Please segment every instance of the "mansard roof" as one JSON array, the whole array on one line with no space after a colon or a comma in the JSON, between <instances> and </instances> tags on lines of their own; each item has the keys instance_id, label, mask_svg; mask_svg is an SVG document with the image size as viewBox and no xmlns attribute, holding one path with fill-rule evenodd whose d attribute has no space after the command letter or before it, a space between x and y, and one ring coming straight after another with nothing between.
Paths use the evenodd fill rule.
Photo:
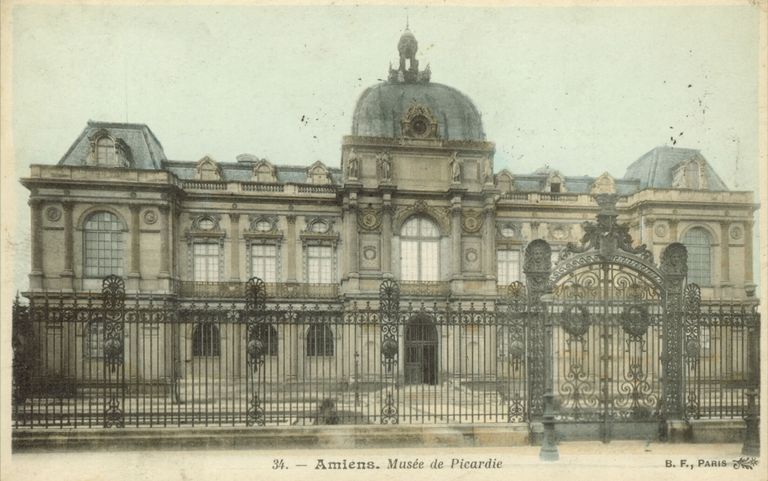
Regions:
<instances>
[{"instance_id":1,"label":"mansard roof","mask_svg":"<svg viewBox=\"0 0 768 481\"><path fill-rule=\"evenodd\" d=\"M664 146L659 146L646 153L634 162L627 169L623 179L638 179L642 188L675 188L673 184L675 171L682 165L692 160L697 160L703 163L706 181L701 189L715 191L726 191L730 189L724 183L702 155L699 150Z\"/></svg>"},{"instance_id":2,"label":"mansard roof","mask_svg":"<svg viewBox=\"0 0 768 481\"><path fill-rule=\"evenodd\" d=\"M57 164L75 166L85 165L91 152L90 137L100 131L104 131L112 138L122 140L130 149L132 160L131 168L152 170L161 169L161 163L167 159L160 142L148 126L144 124L92 121L90 119L82 132Z\"/></svg>"},{"instance_id":3,"label":"mansard roof","mask_svg":"<svg viewBox=\"0 0 768 481\"><path fill-rule=\"evenodd\" d=\"M253 181L253 166L255 163L247 162L229 163L221 162L218 164L221 169L221 180L226 181L244 182ZM276 164L276 170L277 182L282 183L307 183L307 166L289 166ZM167 161L163 163L163 168L171 172L181 179L196 179L196 162L184 161ZM326 166L331 178L333 184L342 184L342 173L340 169Z\"/></svg>"},{"instance_id":4,"label":"mansard roof","mask_svg":"<svg viewBox=\"0 0 768 481\"><path fill-rule=\"evenodd\" d=\"M595 181L599 176L595 177L591 176L571 176L565 175L560 172L549 167L545 167L536 170L534 173L521 175L513 173L513 190L524 192L539 192L545 189L546 181L550 174L557 173L564 179L564 191L570 193L589 194ZM641 190L640 183L637 179L615 179L616 193L620 195L628 195Z\"/></svg>"}]
</instances>

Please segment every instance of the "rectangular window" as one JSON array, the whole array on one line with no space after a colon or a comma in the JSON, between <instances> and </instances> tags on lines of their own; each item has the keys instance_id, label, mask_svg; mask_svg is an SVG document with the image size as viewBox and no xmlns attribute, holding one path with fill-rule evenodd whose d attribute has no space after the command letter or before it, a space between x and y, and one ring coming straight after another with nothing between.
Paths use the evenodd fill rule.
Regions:
<instances>
[{"instance_id":1,"label":"rectangular window","mask_svg":"<svg viewBox=\"0 0 768 481\"><path fill-rule=\"evenodd\" d=\"M251 275L257 277L268 283L273 283L278 282L277 261L277 246L268 244L251 244Z\"/></svg>"},{"instance_id":2,"label":"rectangular window","mask_svg":"<svg viewBox=\"0 0 768 481\"><path fill-rule=\"evenodd\" d=\"M219 263L220 247L218 243L195 243L193 246L193 280L199 282L219 282Z\"/></svg>"},{"instance_id":3,"label":"rectangular window","mask_svg":"<svg viewBox=\"0 0 768 481\"><path fill-rule=\"evenodd\" d=\"M307 246L306 257L307 255L307 270L306 277L308 283L315 284L331 283L335 282L335 276L333 270L333 248L329 246Z\"/></svg>"},{"instance_id":4,"label":"rectangular window","mask_svg":"<svg viewBox=\"0 0 768 481\"><path fill-rule=\"evenodd\" d=\"M497 253L497 281L498 285L506 286L516 281L520 281L520 250L499 250Z\"/></svg>"}]
</instances>

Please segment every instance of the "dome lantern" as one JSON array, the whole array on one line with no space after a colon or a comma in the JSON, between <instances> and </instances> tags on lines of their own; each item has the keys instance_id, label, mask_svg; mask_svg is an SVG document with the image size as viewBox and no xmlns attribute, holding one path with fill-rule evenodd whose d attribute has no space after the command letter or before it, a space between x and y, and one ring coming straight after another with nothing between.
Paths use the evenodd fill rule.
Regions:
<instances>
[{"instance_id":1,"label":"dome lantern","mask_svg":"<svg viewBox=\"0 0 768 481\"><path fill-rule=\"evenodd\" d=\"M390 64L389 75L389 82L409 83L420 82L429 82L431 74L429 66L423 71L419 71L419 63L416 58L416 54L418 50L418 42L413 33L410 31L407 25L405 30L402 34L398 42L399 64L398 69L392 69Z\"/></svg>"}]
</instances>

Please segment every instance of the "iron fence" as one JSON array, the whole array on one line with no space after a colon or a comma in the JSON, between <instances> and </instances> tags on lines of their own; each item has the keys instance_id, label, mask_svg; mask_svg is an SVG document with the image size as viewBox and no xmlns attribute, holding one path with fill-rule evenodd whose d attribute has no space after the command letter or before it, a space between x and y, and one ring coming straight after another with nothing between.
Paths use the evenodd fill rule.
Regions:
<instances>
[{"instance_id":1,"label":"iron fence","mask_svg":"<svg viewBox=\"0 0 768 481\"><path fill-rule=\"evenodd\" d=\"M626 306L564 297L547 300L546 310L530 305L525 286L515 282L493 303L451 302L400 302L398 284L386 280L380 298L365 302L344 302L334 299L299 302L270 300L267 284L241 286L242 299L227 299L215 303L125 295L120 279L108 278L101 297L71 298L33 298L27 306L15 302L13 321L14 375L13 421L16 428L142 427L407 423L412 424L529 422L541 415L541 391L535 390L544 361L536 340L544 333L535 327L548 322L556 412L560 422L659 419L663 385L662 312L653 299L632 303L637 313ZM747 390L755 387L759 322L755 304L733 303L701 304L688 289L682 360L685 418L739 418L745 414Z\"/></svg>"}]
</instances>

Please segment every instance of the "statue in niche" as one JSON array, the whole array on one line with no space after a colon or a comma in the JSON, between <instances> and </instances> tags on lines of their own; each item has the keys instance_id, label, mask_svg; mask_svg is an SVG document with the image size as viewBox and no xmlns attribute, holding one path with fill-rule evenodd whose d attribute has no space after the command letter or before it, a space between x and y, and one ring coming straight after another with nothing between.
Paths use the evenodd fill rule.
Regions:
<instances>
[{"instance_id":1,"label":"statue in niche","mask_svg":"<svg viewBox=\"0 0 768 481\"><path fill-rule=\"evenodd\" d=\"M451 168L452 182L455 183L461 183L461 173L462 161L458 157L458 152L453 152L450 164Z\"/></svg>"},{"instance_id":2,"label":"statue in niche","mask_svg":"<svg viewBox=\"0 0 768 481\"><path fill-rule=\"evenodd\" d=\"M493 183L493 175L490 158L485 158L484 161L484 182L487 183Z\"/></svg>"},{"instance_id":3,"label":"statue in niche","mask_svg":"<svg viewBox=\"0 0 768 481\"><path fill-rule=\"evenodd\" d=\"M384 151L377 155L377 163L379 167L379 173L381 181L386 182L390 181L392 177L392 163L390 155L388 152Z\"/></svg>"},{"instance_id":4,"label":"statue in niche","mask_svg":"<svg viewBox=\"0 0 768 481\"><path fill-rule=\"evenodd\" d=\"M353 148L351 149L347 161L347 177L351 179L357 179L359 174L359 159Z\"/></svg>"}]
</instances>

